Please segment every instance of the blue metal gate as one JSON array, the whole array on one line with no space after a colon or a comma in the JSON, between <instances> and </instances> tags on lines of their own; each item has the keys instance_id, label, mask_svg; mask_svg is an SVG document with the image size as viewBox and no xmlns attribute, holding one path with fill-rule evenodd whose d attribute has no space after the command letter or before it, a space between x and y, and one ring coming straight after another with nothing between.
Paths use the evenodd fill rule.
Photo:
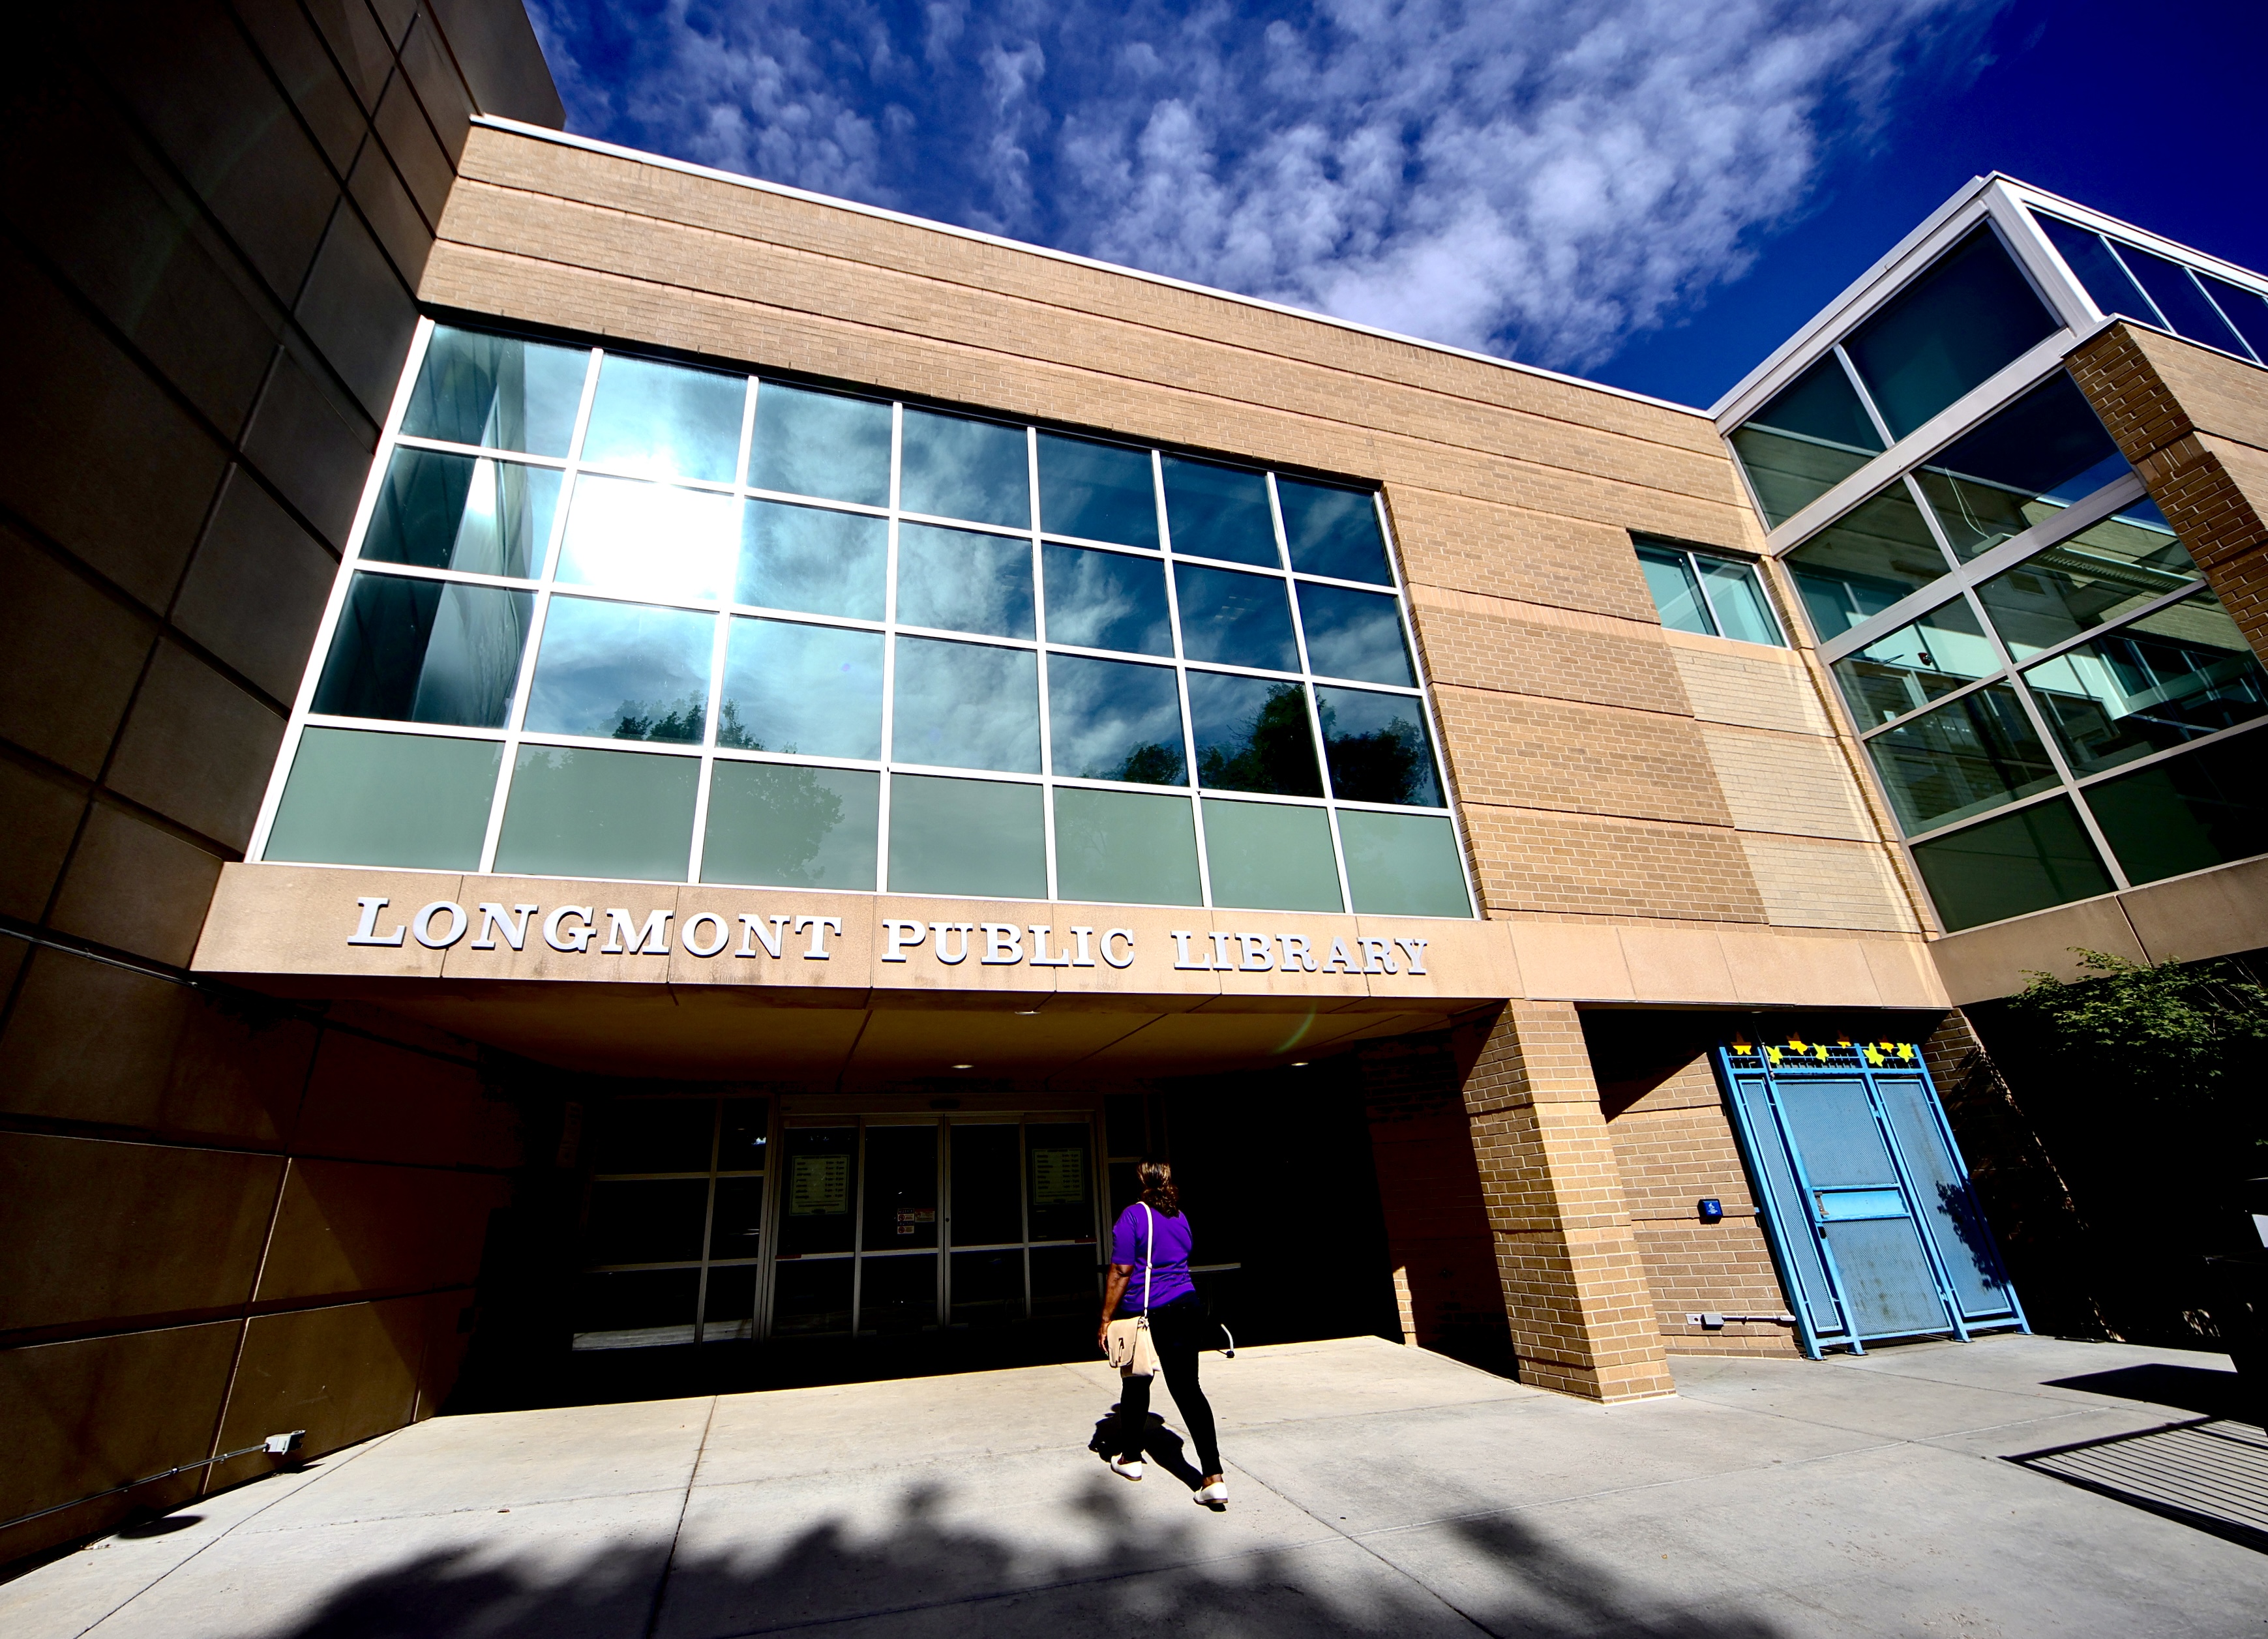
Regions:
<instances>
[{"instance_id":1,"label":"blue metal gate","mask_svg":"<svg viewBox=\"0 0 2268 1639\"><path fill-rule=\"evenodd\" d=\"M1792 1040L1778 1046L1735 1040L1714 1055L1771 1246L1807 1356L1840 1346L1861 1354L1867 1341L1948 1334L1965 1339L1980 1330L2028 1329L1920 1055L1912 1043Z\"/></svg>"}]
</instances>

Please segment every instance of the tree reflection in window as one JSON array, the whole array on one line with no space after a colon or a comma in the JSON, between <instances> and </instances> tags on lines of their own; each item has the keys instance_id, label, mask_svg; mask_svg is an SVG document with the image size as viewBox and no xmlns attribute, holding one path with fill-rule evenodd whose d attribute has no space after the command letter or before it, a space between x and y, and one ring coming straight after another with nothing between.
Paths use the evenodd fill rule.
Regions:
<instances>
[{"instance_id":1,"label":"tree reflection in window","mask_svg":"<svg viewBox=\"0 0 2268 1639\"><path fill-rule=\"evenodd\" d=\"M1194 673L1189 675L1192 710L1198 729L1200 783L1213 789L1298 796L1322 796L1304 692L1299 684Z\"/></svg>"}]
</instances>

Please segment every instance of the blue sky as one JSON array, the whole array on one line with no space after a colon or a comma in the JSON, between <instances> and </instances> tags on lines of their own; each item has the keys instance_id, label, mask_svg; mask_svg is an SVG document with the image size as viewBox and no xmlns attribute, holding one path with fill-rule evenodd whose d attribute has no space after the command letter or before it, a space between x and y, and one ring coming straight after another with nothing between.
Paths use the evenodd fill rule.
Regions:
<instances>
[{"instance_id":1,"label":"blue sky","mask_svg":"<svg viewBox=\"0 0 2268 1639\"><path fill-rule=\"evenodd\" d=\"M2268 267L2257 88L2245 84L2264 43L2257 0L2188 0L2172 42L2137 27L2137 8L2085 0L1343 0L1237 6L1199 0L528 0L576 132L1255 295L1705 406L1971 175L1996 166L2253 268Z\"/></svg>"}]
</instances>

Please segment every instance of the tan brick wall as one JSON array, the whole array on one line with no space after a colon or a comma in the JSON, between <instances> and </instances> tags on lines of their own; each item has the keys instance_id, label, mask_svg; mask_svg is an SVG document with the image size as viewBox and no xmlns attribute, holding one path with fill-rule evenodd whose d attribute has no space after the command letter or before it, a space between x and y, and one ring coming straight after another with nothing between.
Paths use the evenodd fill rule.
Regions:
<instances>
[{"instance_id":1,"label":"tan brick wall","mask_svg":"<svg viewBox=\"0 0 2268 1639\"><path fill-rule=\"evenodd\" d=\"M1486 1026L1468 1032L1463 1099L1521 1381L1608 1400L1671 1392L1655 1312L1576 1011L1571 1004L1514 1003Z\"/></svg>"},{"instance_id":2,"label":"tan brick wall","mask_svg":"<svg viewBox=\"0 0 2268 1639\"><path fill-rule=\"evenodd\" d=\"M1722 747L1698 733L1681 673L1702 672L1727 702L1756 691L1734 662L1690 663L1665 641L1631 547L1631 531L1750 550L1761 537L1715 433L1702 416L1059 258L499 131L476 131L422 292L428 301L1257 459L1381 481L1410 586L1420 648L1440 683L1447 751L1491 914L1749 922L1874 929L1903 927L1895 901L1875 905L1881 873L1843 862L1822 893L1756 878L1800 856L1746 847L1738 833L1774 827L1875 848L1846 765L1790 747L1774 763L1780 812L1744 821L1730 812ZM1815 736L1822 726L1791 695L1766 725ZM1764 693L1788 697L1788 678L1775 673Z\"/></svg>"},{"instance_id":3,"label":"tan brick wall","mask_svg":"<svg viewBox=\"0 0 2268 1639\"><path fill-rule=\"evenodd\" d=\"M2259 370L2188 342L2118 322L2073 353L2066 363L2071 373L2258 654L2268 656L2268 380Z\"/></svg>"},{"instance_id":4,"label":"tan brick wall","mask_svg":"<svg viewBox=\"0 0 2268 1639\"><path fill-rule=\"evenodd\" d=\"M1603 1087L1608 1128L1661 1336L1675 1350L1796 1357L1800 1353L1792 1327L1749 1321L1711 1331L1685 1319L1690 1313L1773 1315L1788 1312L1717 1084L1705 1058L1697 1058L1649 1087ZM1727 1216L1714 1225L1699 1221L1697 1202L1705 1196L1720 1200Z\"/></svg>"}]
</instances>

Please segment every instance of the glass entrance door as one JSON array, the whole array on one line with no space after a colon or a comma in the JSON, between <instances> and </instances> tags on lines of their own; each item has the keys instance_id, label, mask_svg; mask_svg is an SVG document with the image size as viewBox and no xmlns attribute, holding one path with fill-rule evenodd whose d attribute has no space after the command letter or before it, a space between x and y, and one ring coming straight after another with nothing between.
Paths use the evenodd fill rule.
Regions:
<instances>
[{"instance_id":1,"label":"glass entrance door","mask_svg":"<svg viewBox=\"0 0 2268 1639\"><path fill-rule=\"evenodd\" d=\"M945 1117L794 1117L781 1136L780 1207L768 1332L777 1337L916 1333L939 1327L990 1327L1087 1312L1098 1300L1098 1197L1092 1125L1085 1117L1026 1117L1005 1113Z\"/></svg>"}]
</instances>

